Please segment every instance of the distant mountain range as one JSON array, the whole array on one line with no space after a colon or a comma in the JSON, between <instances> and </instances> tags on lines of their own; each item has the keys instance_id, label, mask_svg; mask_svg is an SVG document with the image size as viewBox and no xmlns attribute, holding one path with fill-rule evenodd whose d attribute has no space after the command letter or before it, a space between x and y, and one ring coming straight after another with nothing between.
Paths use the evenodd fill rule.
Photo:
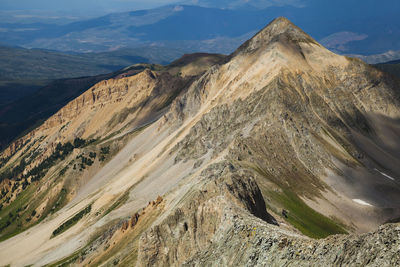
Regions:
<instances>
[{"instance_id":1,"label":"distant mountain range","mask_svg":"<svg viewBox=\"0 0 400 267\"><path fill-rule=\"evenodd\" d=\"M61 25L37 22L33 23L0 23L0 38L9 44L32 48L40 48L64 51L90 52L115 50L124 47L136 47L146 45L153 45L178 48L188 52L196 51L222 53L230 53L268 21L278 16L286 16L308 32L325 46L335 52L343 54L371 55L385 53L390 50L400 50L400 21L396 18L400 10L400 2L396 0L387 0L378 4L373 0L367 0L362 2L353 0L347 1L342 0L334 1L323 0L283 1L279 7L279 1L221 1L211 1L203 0L196 3L203 6L177 5L171 5L153 9L120 13L113 13L108 15Z\"/></svg>"},{"instance_id":2,"label":"distant mountain range","mask_svg":"<svg viewBox=\"0 0 400 267\"><path fill-rule=\"evenodd\" d=\"M137 63L144 63L167 64L184 54L181 50L162 47L153 47L127 48L114 51L99 53L87 53L83 54L75 53L62 53L54 51L39 49L27 49L21 48L0 46L0 80L41 79L55 79L95 75L112 72L130 65Z\"/></svg>"},{"instance_id":3,"label":"distant mountain range","mask_svg":"<svg viewBox=\"0 0 400 267\"><path fill-rule=\"evenodd\" d=\"M39 88L45 86L55 79L72 78L97 75L116 71L130 65L138 63L151 63L166 64L183 55L183 52L177 49L162 47L152 47L126 48L115 51L98 53L88 53L84 54L74 53L62 53L48 50L38 49L27 49L16 47L12 47L0 46L0 107L5 104L30 94Z\"/></svg>"},{"instance_id":4,"label":"distant mountain range","mask_svg":"<svg viewBox=\"0 0 400 267\"><path fill-rule=\"evenodd\" d=\"M384 53L371 55L366 56L364 55L350 55L350 56L359 58L370 64L386 63L388 62L395 61L398 59L400 59L400 50L396 51L391 50Z\"/></svg>"}]
</instances>

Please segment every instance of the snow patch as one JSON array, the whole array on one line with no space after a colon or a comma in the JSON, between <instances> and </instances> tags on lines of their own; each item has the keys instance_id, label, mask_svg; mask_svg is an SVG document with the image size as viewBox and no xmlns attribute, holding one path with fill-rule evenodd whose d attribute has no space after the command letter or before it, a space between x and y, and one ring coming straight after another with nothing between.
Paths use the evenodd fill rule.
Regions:
<instances>
[{"instance_id":1,"label":"snow patch","mask_svg":"<svg viewBox=\"0 0 400 267\"><path fill-rule=\"evenodd\" d=\"M382 172L375 168L374 170L378 172L387 178L393 181L396 181L396 179Z\"/></svg>"},{"instance_id":2,"label":"snow patch","mask_svg":"<svg viewBox=\"0 0 400 267\"><path fill-rule=\"evenodd\" d=\"M372 207L374 206L360 199L352 199L353 201L359 204L364 206L368 206Z\"/></svg>"}]
</instances>

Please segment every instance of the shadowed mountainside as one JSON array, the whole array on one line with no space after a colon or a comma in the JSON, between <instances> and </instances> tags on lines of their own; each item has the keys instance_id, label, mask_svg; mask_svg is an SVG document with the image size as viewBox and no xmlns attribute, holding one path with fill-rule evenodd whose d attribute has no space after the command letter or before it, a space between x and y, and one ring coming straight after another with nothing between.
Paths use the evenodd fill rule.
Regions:
<instances>
[{"instance_id":1,"label":"shadowed mountainside","mask_svg":"<svg viewBox=\"0 0 400 267\"><path fill-rule=\"evenodd\" d=\"M376 67L381 70L391 74L395 76L399 79L400 79L400 60L396 60L398 61L392 61L384 63L374 65Z\"/></svg>"}]
</instances>

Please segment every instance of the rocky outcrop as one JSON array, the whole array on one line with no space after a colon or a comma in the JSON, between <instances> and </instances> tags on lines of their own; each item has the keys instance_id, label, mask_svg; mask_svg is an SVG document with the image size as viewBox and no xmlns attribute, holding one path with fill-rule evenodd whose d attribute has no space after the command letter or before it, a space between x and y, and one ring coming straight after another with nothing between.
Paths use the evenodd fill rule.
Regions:
<instances>
[{"instance_id":1,"label":"rocky outcrop","mask_svg":"<svg viewBox=\"0 0 400 267\"><path fill-rule=\"evenodd\" d=\"M112 102L120 102L128 93L130 89L135 88L133 98L140 98L143 93L149 95L156 82L156 77L150 70L146 70L141 73L131 77L119 79L106 80L99 83L80 96L69 103L52 117L46 121L42 127L46 128L50 128L62 125L63 124L74 119L80 114L86 110L90 110L107 105Z\"/></svg>"},{"instance_id":2,"label":"rocky outcrop","mask_svg":"<svg viewBox=\"0 0 400 267\"><path fill-rule=\"evenodd\" d=\"M264 225L260 222L255 222L254 219L239 216L232 219L223 231L219 233L222 238L203 251L194 255L180 266L297 266L398 266L400 262L399 242L400 234L400 225L387 225L380 227L377 231L359 236L333 236L321 241L307 239Z\"/></svg>"},{"instance_id":3,"label":"rocky outcrop","mask_svg":"<svg viewBox=\"0 0 400 267\"><path fill-rule=\"evenodd\" d=\"M139 266L179 266L197 253L208 250L212 244L220 238L221 228L225 228L236 213L248 212L268 223L277 224L275 220L266 210L265 204L260 191L251 174L239 170L227 162L223 162L211 166L202 172L199 178L201 184L186 194L182 201L184 204L174 209L164 221L141 236L138 262Z\"/></svg>"}]
</instances>

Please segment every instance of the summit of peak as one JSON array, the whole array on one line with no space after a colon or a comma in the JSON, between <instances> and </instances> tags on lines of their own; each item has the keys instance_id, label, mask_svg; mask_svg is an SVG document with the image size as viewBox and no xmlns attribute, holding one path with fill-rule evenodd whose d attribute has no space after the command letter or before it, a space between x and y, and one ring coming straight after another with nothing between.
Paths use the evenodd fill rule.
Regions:
<instances>
[{"instance_id":1,"label":"summit of peak","mask_svg":"<svg viewBox=\"0 0 400 267\"><path fill-rule=\"evenodd\" d=\"M273 25L281 27L295 26L290 20L285 17L278 17L276 18L267 25L266 28L270 26L274 26Z\"/></svg>"},{"instance_id":2,"label":"summit of peak","mask_svg":"<svg viewBox=\"0 0 400 267\"><path fill-rule=\"evenodd\" d=\"M284 17L278 17L272 21L264 28L249 40L242 45L235 53L236 54L243 52L249 52L257 50L270 44L277 41L286 42L298 43L300 42L317 43L315 40L294 24L288 19Z\"/></svg>"}]
</instances>

